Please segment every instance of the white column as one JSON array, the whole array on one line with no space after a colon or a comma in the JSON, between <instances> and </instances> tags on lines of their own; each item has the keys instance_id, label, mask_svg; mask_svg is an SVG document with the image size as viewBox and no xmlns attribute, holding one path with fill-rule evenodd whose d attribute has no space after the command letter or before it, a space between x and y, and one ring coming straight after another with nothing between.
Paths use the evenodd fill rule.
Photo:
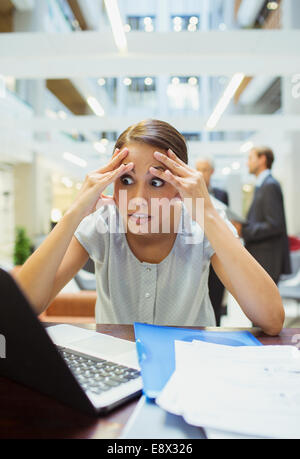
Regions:
<instances>
[{"instance_id":1,"label":"white column","mask_svg":"<svg viewBox=\"0 0 300 459\"><path fill-rule=\"evenodd\" d=\"M162 32L166 32L170 30L170 3L164 0L162 2L161 0L157 2L156 15L156 19L157 31Z\"/></svg>"},{"instance_id":2,"label":"white column","mask_svg":"<svg viewBox=\"0 0 300 459\"><path fill-rule=\"evenodd\" d=\"M208 118L210 114L210 76L201 76L200 79L200 109L202 114ZM202 3L200 22L200 27L203 32L209 30L209 20L210 4L210 0L203 0ZM203 136L202 140L205 142L209 140L209 133L203 130L202 136Z\"/></svg>"},{"instance_id":3,"label":"white column","mask_svg":"<svg viewBox=\"0 0 300 459\"><path fill-rule=\"evenodd\" d=\"M228 30L231 30L235 28L234 8L235 0L226 0L224 3L224 22Z\"/></svg>"},{"instance_id":4,"label":"white column","mask_svg":"<svg viewBox=\"0 0 300 459\"><path fill-rule=\"evenodd\" d=\"M210 0L202 0L201 9L201 30L209 30L209 20L210 4Z\"/></svg>"},{"instance_id":5,"label":"white column","mask_svg":"<svg viewBox=\"0 0 300 459\"><path fill-rule=\"evenodd\" d=\"M167 118L169 110L168 109L168 102L167 89L169 82L169 77L164 75L161 75L156 78L157 86L156 84L157 99L159 102L159 108L158 110L160 118L163 119Z\"/></svg>"},{"instance_id":6,"label":"white column","mask_svg":"<svg viewBox=\"0 0 300 459\"><path fill-rule=\"evenodd\" d=\"M14 15L14 32L39 32L44 30L46 26L46 20L48 11L47 0L35 0L35 4L32 10L25 11L19 10L15 10Z\"/></svg>"},{"instance_id":7,"label":"white column","mask_svg":"<svg viewBox=\"0 0 300 459\"><path fill-rule=\"evenodd\" d=\"M16 223L26 227L29 235L33 239L33 243L38 236L49 233L50 228L50 218L52 202L52 192L51 173L48 169L47 164L47 160L35 150L32 155L32 164L19 164L14 167L15 190L15 215ZM17 32L42 32L46 30L48 12L47 5L47 1L36 0L34 8L29 11L16 10L14 16L14 30ZM27 86L28 100L33 109L35 116L45 116L45 108L46 80L42 79L26 81ZM45 133L35 133L35 139L44 139Z\"/></svg>"},{"instance_id":8,"label":"white column","mask_svg":"<svg viewBox=\"0 0 300 459\"><path fill-rule=\"evenodd\" d=\"M119 116L121 116L125 114L126 110L126 91L127 89L123 82L124 77L119 77L117 80L117 112Z\"/></svg>"},{"instance_id":9,"label":"white column","mask_svg":"<svg viewBox=\"0 0 300 459\"><path fill-rule=\"evenodd\" d=\"M300 127L298 131L290 131L286 133L285 139L287 144L287 148L285 154L285 172L283 172L283 186L285 201L285 207L289 234L300 234L300 216L299 207L300 185L299 175L300 167L300 152L299 148L300 142ZM295 91L296 82L293 83L293 74L289 77L282 78L282 110L285 115L294 114L300 114L300 102L299 91ZM283 0L282 5L282 24L284 29L300 28L300 4L299 0Z\"/></svg>"}]
</instances>

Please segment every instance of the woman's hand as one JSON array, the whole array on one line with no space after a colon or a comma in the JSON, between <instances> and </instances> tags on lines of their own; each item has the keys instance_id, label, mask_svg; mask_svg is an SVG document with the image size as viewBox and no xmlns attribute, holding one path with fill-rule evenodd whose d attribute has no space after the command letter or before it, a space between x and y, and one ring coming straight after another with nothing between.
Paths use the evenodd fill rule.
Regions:
<instances>
[{"instance_id":1,"label":"woman's hand","mask_svg":"<svg viewBox=\"0 0 300 459\"><path fill-rule=\"evenodd\" d=\"M110 162L105 166L97 170L93 171L87 175L76 199L69 210L70 211L76 210L82 214L82 218L94 212L99 205L97 205L99 201L103 204L111 203L113 198L102 195L102 193L106 187L124 173L130 171L134 164L131 162L126 165L120 164L128 154L128 149L124 148L123 150L116 149Z\"/></svg>"},{"instance_id":2,"label":"woman's hand","mask_svg":"<svg viewBox=\"0 0 300 459\"><path fill-rule=\"evenodd\" d=\"M185 204L192 218L200 223L198 220L202 220L202 213L207 208L214 209L202 174L194 169L191 168L176 156L176 154L169 148L167 155L157 152L154 153L154 157L168 168L164 171L150 167L150 173L173 185L177 190L182 200L185 200Z\"/></svg>"}]
</instances>

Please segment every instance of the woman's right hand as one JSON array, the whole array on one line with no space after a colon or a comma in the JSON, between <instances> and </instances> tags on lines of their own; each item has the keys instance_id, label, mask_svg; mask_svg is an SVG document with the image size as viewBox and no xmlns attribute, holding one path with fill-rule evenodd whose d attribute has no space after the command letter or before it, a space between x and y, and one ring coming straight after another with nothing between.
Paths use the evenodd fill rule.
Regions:
<instances>
[{"instance_id":1,"label":"woman's right hand","mask_svg":"<svg viewBox=\"0 0 300 459\"><path fill-rule=\"evenodd\" d=\"M102 193L109 184L115 181L118 177L132 169L134 165L132 162L125 165L120 163L124 160L128 153L128 148L121 150L116 149L110 162L105 166L88 174L85 179L79 193L76 198L69 211L75 211L80 213L82 219L96 210L96 206L99 199L102 199Z\"/></svg>"}]
</instances>

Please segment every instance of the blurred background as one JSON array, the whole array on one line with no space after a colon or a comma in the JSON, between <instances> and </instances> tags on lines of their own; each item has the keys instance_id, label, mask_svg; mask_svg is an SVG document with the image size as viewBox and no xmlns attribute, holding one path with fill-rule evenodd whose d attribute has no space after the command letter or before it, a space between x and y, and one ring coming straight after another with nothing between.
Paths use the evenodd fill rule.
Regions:
<instances>
[{"instance_id":1,"label":"blurred background","mask_svg":"<svg viewBox=\"0 0 300 459\"><path fill-rule=\"evenodd\" d=\"M300 0L118 0L0 0L0 264L7 267L14 263L16 228L25 229L32 251L61 217L74 199L86 174L108 162L118 135L130 125L146 118L156 118L170 122L184 135L188 143L190 165L194 166L199 157L208 155L214 159L215 171L212 184L228 191L232 210L245 216L252 199L254 177L249 175L247 165L248 153L254 145L267 145L273 149L276 157L273 173L282 186L289 235L300 235L299 199L300 195L300 51L299 46Z\"/></svg>"}]
</instances>

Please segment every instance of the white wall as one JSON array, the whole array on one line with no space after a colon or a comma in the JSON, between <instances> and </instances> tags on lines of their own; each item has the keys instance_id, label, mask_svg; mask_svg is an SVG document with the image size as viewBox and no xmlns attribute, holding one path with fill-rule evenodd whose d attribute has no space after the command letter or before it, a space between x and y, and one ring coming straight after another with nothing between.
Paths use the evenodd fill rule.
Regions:
<instances>
[{"instance_id":1,"label":"white wall","mask_svg":"<svg viewBox=\"0 0 300 459\"><path fill-rule=\"evenodd\" d=\"M14 170L15 198L15 213L16 225L21 225L26 227L30 238L35 241L36 237L48 233L50 228L50 218L52 206L52 190L51 171L48 166L46 159L36 154L34 160L31 164L20 163L15 165Z\"/></svg>"},{"instance_id":2,"label":"white wall","mask_svg":"<svg viewBox=\"0 0 300 459\"><path fill-rule=\"evenodd\" d=\"M11 166L1 163L0 164L0 256L2 260L10 259L12 255L13 251L14 239L14 193L13 170Z\"/></svg>"}]
</instances>

